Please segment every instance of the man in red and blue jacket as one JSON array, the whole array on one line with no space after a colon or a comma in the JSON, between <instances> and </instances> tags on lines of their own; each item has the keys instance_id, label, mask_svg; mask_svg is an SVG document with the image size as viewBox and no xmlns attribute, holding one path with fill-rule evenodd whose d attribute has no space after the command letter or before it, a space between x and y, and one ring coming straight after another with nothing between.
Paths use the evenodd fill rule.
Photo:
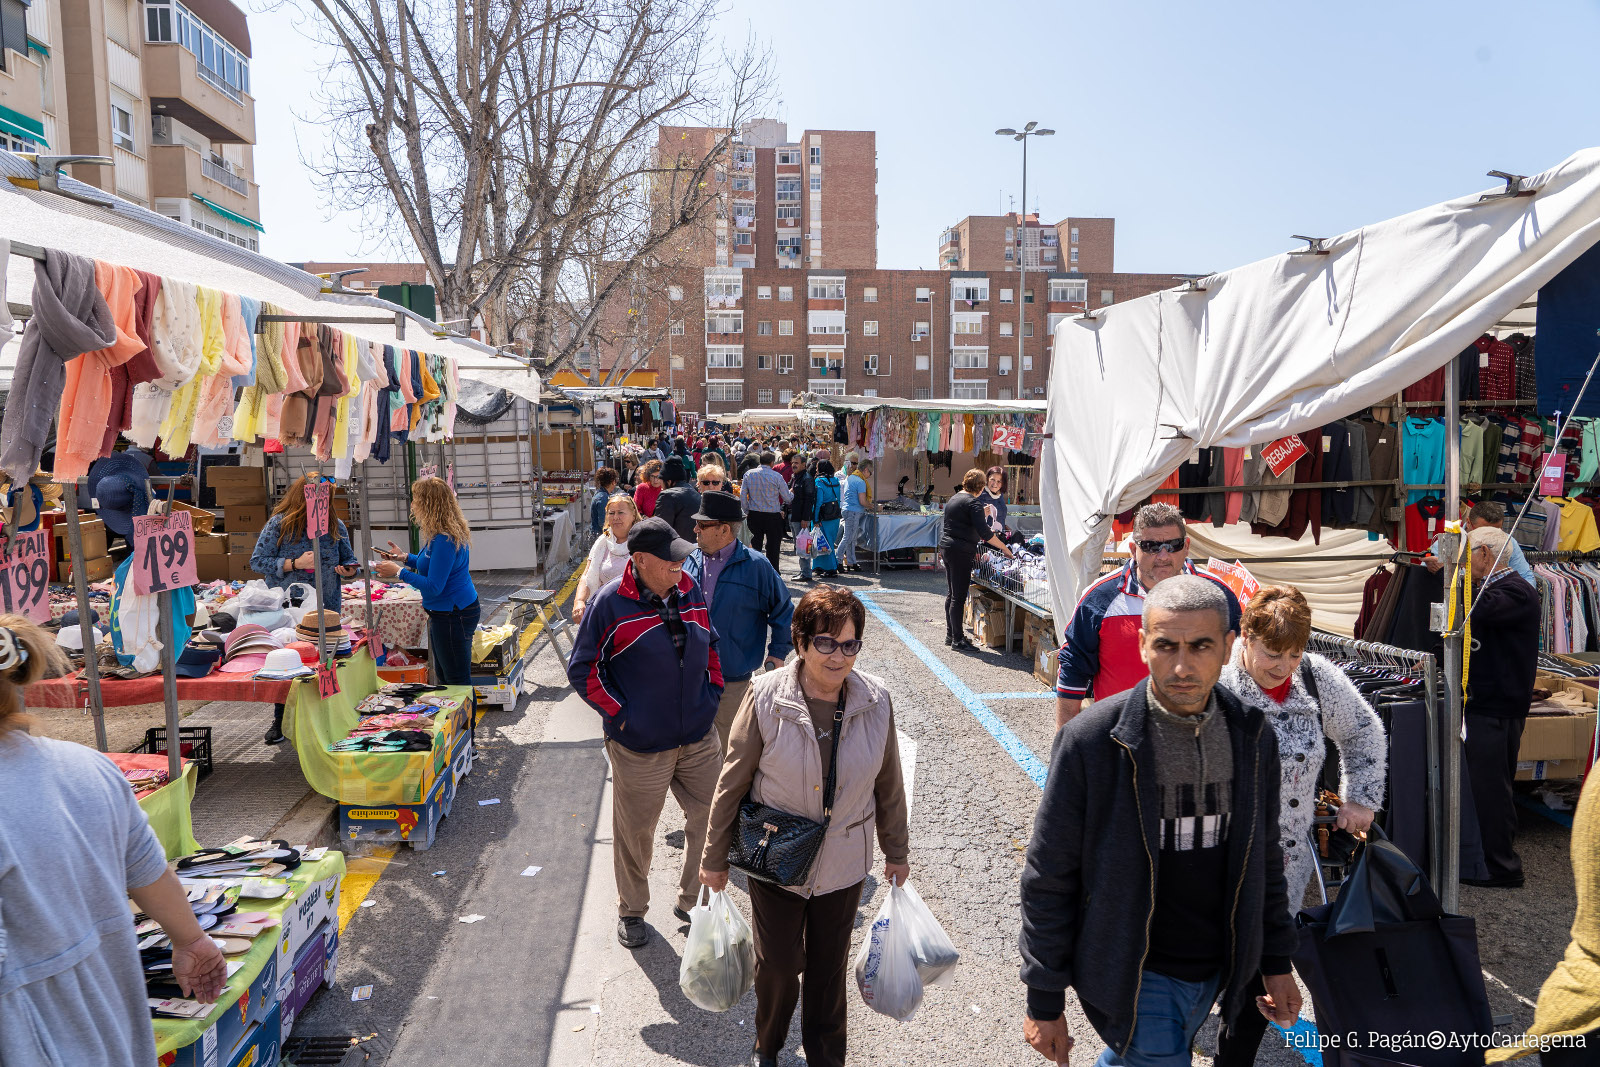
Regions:
<instances>
[{"instance_id":1,"label":"man in red and blue jacket","mask_svg":"<svg viewBox=\"0 0 1600 1067\"><path fill-rule=\"evenodd\" d=\"M627 538L632 559L621 577L601 589L588 603L567 669L569 681L588 704L601 714L607 755L612 766L614 863L619 899L618 939L625 947L638 948L647 942L648 878L657 823L669 789L686 813L685 857L674 915L686 924L698 890L698 859L703 848L710 806L722 764L721 748L713 725L724 682L708 607L699 585L683 569L683 562L696 548L659 518L636 521Z\"/></svg>"}]
</instances>

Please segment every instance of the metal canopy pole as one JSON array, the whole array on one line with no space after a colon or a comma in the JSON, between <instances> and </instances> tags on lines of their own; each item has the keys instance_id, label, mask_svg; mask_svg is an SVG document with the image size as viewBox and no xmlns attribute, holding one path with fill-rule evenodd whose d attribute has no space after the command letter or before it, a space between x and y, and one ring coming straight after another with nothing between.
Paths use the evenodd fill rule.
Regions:
<instances>
[{"instance_id":1,"label":"metal canopy pole","mask_svg":"<svg viewBox=\"0 0 1600 1067\"><path fill-rule=\"evenodd\" d=\"M162 647L163 702L165 710L169 779L175 782L181 778L180 718L177 698L175 666L179 652L175 648L175 629L173 619L172 592L167 590L157 594L158 612L158 632ZM165 514L170 515L172 501L176 490L177 478L169 478ZM157 498L151 482L148 478L145 485L151 498ZM131 567L127 581L133 582Z\"/></svg>"},{"instance_id":2,"label":"metal canopy pole","mask_svg":"<svg viewBox=\"0 0 1600 1067\"><path fill-rule=\"evenodd\" d=\"M1435 876L1440 902L1447 912L1455 912L1459 908L1460 783L1463 716L1462 687L1465 615L1470 611L1470 604L1462 602L1462 616L1444 635L1445 702L1437 745L1440 759L1440 789L1433 818L1436 839L1439 843ZM1447 445L1444 497L1446 521L1460 519L1459 477L1460 463L1459 393L1455 362L1447 366L1444 401L1444 419ZM1452 562L1445 596L1447 600L1461 578L1460 569ZM1460 558L1459 550L1447 553L1451 562Z\"/></svg>"},{"instance_id":3,"label":"metal canopy pole","mask_svg":"<svg viewBox=\"0 0 1600 1067\"><path fill-rule=\"evenodd\" d=\"M363 547L363 556L360 561L365 585L365 615L366 629L370 651L374 633L374 611L372 597L372 580L371 561L376 555L373 539L369 510L368 479L367 475L368 467L367 460L361 463L361 476L358 482L361 518L360 523Z\"/></svg>"},{"instance_id":4,"label":"metal canopy pole","mask_svg":"<svg viewBox=\"0 0 1600 1067\"><path fill-rule=\"evenodd\" d=\"M108 751L108 740L105 727L103 697L99 676L91 613L87 592L87 580L78 505L77 484L86 479L79 479L69 483L63 483L67 506L68 540L72 563L73 583L79 619L85 665L84 678L88 686L88 703L94 722L97 749L102 752Z\"/></svg>"},{"instance_id":5,"label":"metal canopy pole","mask_svg":"<svg viewBox=\"0 0 1600 1067\"><path fill-rule=\"evenodd\" d=\"M543 421L541 417L543 406L538 404L534 408L535 474L536 480L534 508L537 561L541 584L547 579L546 549L544 543L544 491L543 487L544 475L542 452Z\"/></svg>"}]
</instances>

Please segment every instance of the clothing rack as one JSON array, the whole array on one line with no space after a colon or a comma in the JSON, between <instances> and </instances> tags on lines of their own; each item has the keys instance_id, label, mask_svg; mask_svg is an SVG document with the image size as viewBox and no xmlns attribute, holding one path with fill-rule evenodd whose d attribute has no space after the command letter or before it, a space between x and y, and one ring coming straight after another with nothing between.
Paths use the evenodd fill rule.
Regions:
<instances>
[{"instance_id":1,"label":"clothing rack","mask_svg":"<svg viewBox=\"0 0 1600 1067\"><path fill-rule=\"evenodd\" d=\"M1339 659L1352 659L1376 665L1402 667L1420 674L1424 688L1426 744L1429 845L1429 876L1445 908L1454 912L1460 903L1458 882L1460 827L1459 791L1459 748L1451 746L1452 740L1460 737L1460 723L1442 723L1444 707L1438 663L1433 655L1391 645L1345 637L1314 629L1306 648ZM1446 774L1440 755L1444 752L1451 752L1450 773Z\"/></svg>"},{"instance_id":2,"label":"clothing rack","mask_svg":"<svg viewBox=\"0 0 1600 1067\"><path fill-rule=\"evenodd\" d=\"M1600 561L1600 551L1581 552L1573 550L1557 550L1553 551L1524 551L1524 558L1530 562L1569 562L1595 560Z\"/></svg>"}]
</instances>

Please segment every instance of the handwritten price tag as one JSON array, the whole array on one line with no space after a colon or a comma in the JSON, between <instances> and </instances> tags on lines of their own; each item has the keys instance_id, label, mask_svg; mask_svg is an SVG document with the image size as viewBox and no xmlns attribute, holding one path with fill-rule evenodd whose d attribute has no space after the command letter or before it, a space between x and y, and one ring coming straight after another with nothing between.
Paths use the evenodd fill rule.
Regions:
<instances>
[{"instance_id":1,"label":"handwritten price tag","mask_svg":"<svg viewBox=\"0 0 1600 1067\"><path fill-rule=\"evenodd\" d=\"M325 700L340 693L337 668L331 668L319 663L316 674L319 698Z\"/></svg>"},{"instance_id":2,"label":"handwritten price tag","mask_svg":"<svg viewBox=\"0 0 1600 1067\"><path fill-rule=\"evenodd\" d=\"M327 536L329 531L329 517L332 486L326 482L313 485L308 485L305 490L307 505L307 524L309 536Z\"/></svg>"},{"instance_id":3,"label":"handwritten price tag","mask_svg":"<svg viewBox=\"0 0 1600 1067\"><path fill-rule=\"evenodd\" d=\"M11 535L0 558L0 610L7 614L21 615L35 622L47 622L50 617L48 596L49 557L49 533L42 529Z\"/></svg>"},{"instance_id":4,"label":"handwritten price tag","mask_svg":"<svg viewBox=\"0 0 1600 1067\"><path fill-rule=\"evenodd\" d=\"M158 593L192 586L198 583L191 516L186 512L178 512L168 515L134 516L133 561L134 592L141 594Z\"/></svg>"}]
</instances>

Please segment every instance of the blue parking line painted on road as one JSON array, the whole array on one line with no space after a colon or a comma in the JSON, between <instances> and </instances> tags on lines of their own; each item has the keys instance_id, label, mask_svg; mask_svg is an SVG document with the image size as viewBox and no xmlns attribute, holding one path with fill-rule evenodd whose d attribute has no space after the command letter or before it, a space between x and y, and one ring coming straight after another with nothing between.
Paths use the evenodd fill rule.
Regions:
<instances>
[{"instance_id":1,"label":"blue parking line painted on road","mask_svg":"<svg viewBox=\"0 0 1600 1067\"><path fill-rule=\"evenodd\" d=\"M1323 1059L1320 1052L1321 1044L1319 1033L1314 1023L1305 1019L1299 1019L1293 1027L1285 1029L1274 1022L1269 1024L1284 1037L1285 1042L1297 1052L1309 1067L1323 1067Z\"/></svg>"},{"instance_id":2,"label":"blue parking line painted on road","mask_svg":"<svg viewBox=\"0 0 1600 1067\"><path fill-rule=\"evenodd\" d=\"M997 717L978 694L973 691L901 624L876 605L870 594L858 593L858 597L870 612L906 645L958 699L1033 781L1042 789L1047 777L1047 765L1037 757L1017 735Z\"/></svg>"},{"instance_id":3,"label":"blue parking line painted on road","mask_svg":"<svg viewBox=\"0 0 1600 1067\"><path fill-rule=\"evenodd\" d=\"M1056 698L1056 693L1052 691L1030 691L1026 692L1002 692L977 694L980 699L987 700L1010 699L1037 699Z\"/></svg>"}]
</instances>

